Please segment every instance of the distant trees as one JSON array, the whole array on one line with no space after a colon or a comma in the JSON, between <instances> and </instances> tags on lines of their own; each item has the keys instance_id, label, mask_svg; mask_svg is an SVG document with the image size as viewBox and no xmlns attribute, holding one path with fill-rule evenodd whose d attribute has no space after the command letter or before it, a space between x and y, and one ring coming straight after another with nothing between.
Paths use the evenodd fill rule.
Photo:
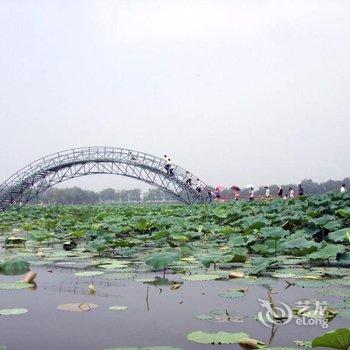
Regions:
<instances>
[{"instance_id":1,"label":"distant trees","mask_svg":"<svg viewBox=\"0 0 350 350\"><path fill-rule=\"evenodd\" d=\"M103 190L98 193L99 199L104 202L112 202L116 201L116 192L115 190L111 188L108 188Z\"/></svg>"},{"instance_id":2,"label":"distant trees","mask_svg":"<svg viewBox=\"0 0 350 350\"><path fill-rule=\"evenodd\" d=\"M145 202L169 202L175 200L174 196L157 188L150 188L144 194L140 189L122 190L116 190L112 188L104 189L98 192L88 190L84 190L78 187L71 188L51 188L42 193L34 199L34 202L48 204L87 204L110 203L122 203ZM320 194L331 191L338 191L344 182L349 190L350 188L350 178L348 177L342 180L328 180L327 182L317 183L309 179L304 179L301 183L304 189L305 195L316 194ZM233 194L231 189L227 189L222 192L222 198L227 199L233 199ZM271 196L276 196L277 192L277 185L268 184L270 188ZM287 184L282 186L285 194L288 192L288 188L291 187L297 190L297 184ZM260 186L256 191L256 196L264 196L265 192L264 186ZM248 190L241 190L241 197L248 196Z\"/></svg>"}]
</instances>

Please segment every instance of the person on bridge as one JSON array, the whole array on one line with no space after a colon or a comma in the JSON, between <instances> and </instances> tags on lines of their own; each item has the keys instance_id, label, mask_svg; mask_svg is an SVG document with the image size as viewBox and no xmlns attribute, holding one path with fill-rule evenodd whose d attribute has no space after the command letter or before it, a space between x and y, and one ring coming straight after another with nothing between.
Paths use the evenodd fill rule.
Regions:
<instances>
[{"instance_id":1,"label":"person on bridge","mask_svg":"<svg viewBox=\"0 0 350 350\"><path fill-rule=\"evenodd\" d=\"M249 201L253 201L254 199L254 188L252 187L250 187L249 192Z\"/></svg>"},{"instance_id":2,"label":"person on bridge","mask_svg":"<svg viewBox=\"0 0 350 350\"><path fill-rule=\"evenodd\" d=\"M294 191L292 187L289 187L289 198L294 198Z\"/></svg>"},{"instance_id":3,"label":"person on bridge","mask_svg":"<svg viewBox=\"0 0 350 350\"><path fill-rule=\"evenodd\" d=\"M303 196L304 194L304 190L301 184L299 184L298 187L298 194L299 196Z\"/></svg>"},{"instance_id":4,"label":"person on bridge","mask_svg":"<svg viewBox=\"0 0 350 350\"><path fill-rule=\"evenodd\" d=\"M283 188L280 186L278 186L278 193L277 194L279 198L283 198Z\"/></svg>"},{"instance_id":5,"label":"person on bridge","mask_svg":"<svg viewBox=\"0 0 350 350\"><path fill-rule=\"evenodd\" d=\"M212 203L213 193L211 189L209 189L207 190L208 198L207 196L208 200L208 203L211 204Z\"/></svg>"},{"instance_id":6,"label":"person on bridge","mask_svg":"<svg viewBox=\"0 0 350 350\"><path fill-rule=\"evenodd\" d=\"M221 197L221 192L219 187L218 187L216 188L215 189L214 193L215 197L215 201L218 201L216 202L220 201Z\"/></svg>"},{"instance_id":7,"label":"person on bridge","mask_svg":"<svg viewBox=\"0 0 350 350\"><path fill-rule=\"evenodd\" d=\"M192 185L192 179L191 179L189 171L186 171L186 177L185 175L186 180L185 182L186 186L191 187Z\"/></svg>"},{"instance_id":8,"label":"person on bridge","mask_svg":"<svg viewBox=\"0 0 350 350\"><path fill-rule=\"evenodd\" d=\"M202 189L202 188L199 181L200 181L198 177L197 180L196 190L199 195L201 195Z\"/></svg>"},{"instance_id":9,"label":"person on bridge","mask_svg":"<svg viewBox=\"0 0 350 350\"><path fill-rule=\"evenodd\" d=\"M170 158L166 155L164 155L165 162L165 166L164 167L166 171L168 176L173 176L174 174L172 168L172 162Z\"/></svg>"}]
</instances>

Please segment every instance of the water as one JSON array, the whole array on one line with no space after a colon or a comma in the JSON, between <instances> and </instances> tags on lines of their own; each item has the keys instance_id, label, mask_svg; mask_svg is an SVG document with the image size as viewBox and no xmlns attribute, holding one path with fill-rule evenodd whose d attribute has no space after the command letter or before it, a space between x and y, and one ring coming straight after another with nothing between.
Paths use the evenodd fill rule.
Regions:
<instances>
[{"instance_id":1,"label":"water","mask_svg":"<svg viewBox=\"0 0 350 350\"><path fill-rule=\"evenodd\" d=\"M27 308L29 313L16 316L0 316L0 344L6 345L8 350L41 349L49 350L67 349L78 350L101 349L120 346L172 346L190 350L207 348L214 349L238 349L240 345L200 345L187 340L186 335L190 332L198 330L212 332L223 331L248 333L251 338L257 339L273 346L284 346L295 347L294 340L309 340L331 329L350 326L349 320L336 317L325 331L319 326L298 326L293 319L289 324L268 328L254 318L262 309L257 298L267 299L268 287L263 285L243 285L235 281L219 281L201 282L185 281L179 290L170 290L169 286L156 286L130 280L108 281L104 275L91 277L75 277L73 268L36 266L32 269L37 272L37 288L17 291L0 291L0 308ZM273 298L276 304L282 301L293 307L296 301L305 298L325 300L331 304L341 301L337 298L317 295L315 289L292 286L286 289L286 283L282 279L273 285ZM207 314L214 309L225 309L237 316L244 316L244 322L240 323L207 321L195 319L194 315ZM99 304L97 308L89 312L73 312L58 310L57 305L74 302ZM246 295L238 299L225 299L218 296L219 292L229 288L243 288L248 288ZM0 276L0 283L20 280L21 276ZM113 305L121 305L129 307L126 311L112 311L107 308ZM96 295L88 295L88 286L92 282L96 288ZM166 275L170 280L182 280L177 275ZM154 277L156 274L143 274L142 277Z\"/></svg>"}]
</instances>

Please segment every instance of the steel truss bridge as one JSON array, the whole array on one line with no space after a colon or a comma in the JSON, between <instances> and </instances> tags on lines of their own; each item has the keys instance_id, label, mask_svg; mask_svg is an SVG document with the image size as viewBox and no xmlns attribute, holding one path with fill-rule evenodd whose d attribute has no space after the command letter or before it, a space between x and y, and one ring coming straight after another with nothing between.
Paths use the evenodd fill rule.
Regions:
<instances>
[{"instance_id":1,"label":"steel truss bridge","mask_svg":"<svg viewBox=\"0 0 350 350\"><path fill-rule=\"evenodd\" d=\"M12 207L21 207L45 190L61 182L78 177L97 174L112 174L124 176L142 181L173 195L178 201L189 204L206 202L206 184L193 175L177 165L172 165L174 176L168 175L164 167L165 163L164 159L145 153L122 148L108 147L86 147L72 149L52 154L37 160L23 168L17 172L0 185L0 211L4 211ZM203 191L198 191L199 186Z\"/></svg>"}]
</instances>

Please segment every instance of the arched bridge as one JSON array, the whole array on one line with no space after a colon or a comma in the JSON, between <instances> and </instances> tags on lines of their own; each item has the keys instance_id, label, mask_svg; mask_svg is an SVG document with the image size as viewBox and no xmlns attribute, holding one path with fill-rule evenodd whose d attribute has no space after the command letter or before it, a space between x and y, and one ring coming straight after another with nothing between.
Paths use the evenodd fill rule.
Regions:
<instances>
[{"instance_id":1,"label":"arched bridge","mask_svg":"<svg viewBox=\"0 0 350 350\"><path fill-rule=\"evenodd\" d=\"M164 167L165 163L164 159L145 153L122 148L108 147L87 147L72 149L55 153L37 160L20 170L0 185L0 212L14 206L22 206L42 192L58 183L81 176L97 174L116 174L136 179L161 189L171 194L180 201L189 204L205 201L205 193L206 184L193 175L177 165L172 164L173 175L168 175ZM199 186L203 191L198 191Z\"/></svg>"}]
</instances>

